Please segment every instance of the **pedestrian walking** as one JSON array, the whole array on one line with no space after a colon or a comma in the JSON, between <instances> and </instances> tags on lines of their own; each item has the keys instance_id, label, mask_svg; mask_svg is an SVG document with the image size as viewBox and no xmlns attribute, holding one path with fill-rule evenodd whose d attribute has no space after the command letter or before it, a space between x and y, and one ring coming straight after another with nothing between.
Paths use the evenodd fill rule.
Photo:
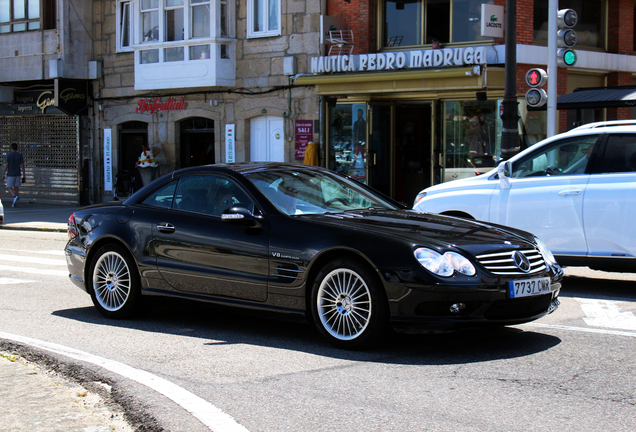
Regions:
<instances>
[{"instance_id":1,"label":"pedestrian walking","mask_svg":"<svg viewBox=\"0 0 636 432\"><path fill-rule=\"evenodd\" d=\"M6 184L7 188L13 197L12 207L16 207L19 197L19 192L20 182L24 183L26 180L26 175L23 155L17 151L18 147L16 143L12 143L10 146L10 151L6 154L4 167L2 175L1 181L5 179L5 173L6 175Z\"/></svg>"}]
</instances>

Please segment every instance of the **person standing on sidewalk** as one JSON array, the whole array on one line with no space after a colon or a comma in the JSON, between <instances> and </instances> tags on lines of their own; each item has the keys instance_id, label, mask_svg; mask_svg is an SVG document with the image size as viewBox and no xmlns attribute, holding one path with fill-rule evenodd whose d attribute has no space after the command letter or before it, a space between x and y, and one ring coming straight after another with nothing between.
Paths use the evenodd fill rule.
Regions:
<instances>
[{"instance_id":1,"label":"person standing on sidewalk","mask_svg":"<svg viewBox=\"0 0 636 432\"><path fill-rule=\"evenodd\" d=\"M26 180L26 174L24 160L22 154L17 151L18 147L16 143L12 143L10 146L10 152L6 154L4 167L1 181L4 180L6 173L6 184L7 188L13 197L12 207L16 207L19 197L19 188L21 180L24 184Z\"/></svg>"}]
</instances>

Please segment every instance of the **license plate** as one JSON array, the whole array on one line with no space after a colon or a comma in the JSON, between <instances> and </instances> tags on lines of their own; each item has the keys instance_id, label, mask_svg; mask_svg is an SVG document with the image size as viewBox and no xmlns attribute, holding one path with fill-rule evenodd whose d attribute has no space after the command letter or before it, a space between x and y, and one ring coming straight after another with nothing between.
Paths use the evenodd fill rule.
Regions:
<instances>
[{"instance_id":1,"label":"license plate","mask_svg":"<svg viewBox=\"0 0 636 432\"><path fill-rule=\"evenodd\" d=\"M543 278L539 278L522 280L510 281L509 286L510 298L515 298L533 296L539 295L551 292L551 285L549 276Z\"/></svg>"}]
</instances>

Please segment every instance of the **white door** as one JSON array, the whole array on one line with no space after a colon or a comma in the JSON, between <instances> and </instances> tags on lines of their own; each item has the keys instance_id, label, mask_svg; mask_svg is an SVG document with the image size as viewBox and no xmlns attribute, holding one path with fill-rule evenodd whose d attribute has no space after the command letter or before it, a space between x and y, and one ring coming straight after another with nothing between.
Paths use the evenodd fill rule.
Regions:
<instances>
[{"instance_id":1,"label":"white door","mask_svg":"<svg viewBox=\"0 0 636 432\"><path fill-rule=\"evenodd\" d=\"M280 162L285 162L284 143L284 125L283 118L270 116L256 117L250 121L250 161L257 162L263 161Z\"/></svg>"},{"instance_id":2,"label":"white door","mask_svg":"<svg viewBox=\"0 0 636 432\"><path fill-rule=\"evenodd\" d=\"M636 257L636 229L634 225L634 220L636 213L636 134L608 134L607 140L604 150L600 154L594 166L586 191L584 201L584 221L589 249L589 257Z\"/></svg>"},{"instance_id":3,"label":"white door","mask_svg":"<svg viewBox=\"0 0 636 432\"><path fill-rule=\"evenodd\" d=\"M583 202L590 175L585 173L589 155L599 136L586 135L581 137L563 139L543 147L521 159L514 161L509 189L497 188L491 197L490 221L524 230L538 236L555 254L562 255L586 256L587 252L587 243L584 229L583 210Z\"/></svg>"}]
</instances>

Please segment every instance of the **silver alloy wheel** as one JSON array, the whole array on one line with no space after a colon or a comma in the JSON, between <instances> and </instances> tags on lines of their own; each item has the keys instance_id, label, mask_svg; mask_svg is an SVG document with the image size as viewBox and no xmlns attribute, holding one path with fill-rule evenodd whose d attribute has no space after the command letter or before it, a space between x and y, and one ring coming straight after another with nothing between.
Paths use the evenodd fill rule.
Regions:
<instances>
[{"instance_id":1,"label":"silver alloy wheel","mask_svg":"<svg viewBox=\"0 0 636 432\"><path fill-rule=\"evenodd\" d=\"M96 262L93 273L93 288L95 292L95 296L101 307L108 311L116 311L123 307L130 295L131 285L131 279L130 270L126 261L121 255L113 251L109 251L100 256L99 260Z\"/></svg>"},{"instance_id":2,"label":"silver alloy wheel","mask_svg":"<svg viewBox=\"0 0 636 432\"><path fill-rule=\"evenodd\" d=\"M332 271L323 279L317 293L317 302L318 314L324 328L330 335L339 340L351 340L363 334L369 323L372 313L371 294L369 288L363 278L353 270L346 268L340 268Z\"/></svg>"}]
</instances>

